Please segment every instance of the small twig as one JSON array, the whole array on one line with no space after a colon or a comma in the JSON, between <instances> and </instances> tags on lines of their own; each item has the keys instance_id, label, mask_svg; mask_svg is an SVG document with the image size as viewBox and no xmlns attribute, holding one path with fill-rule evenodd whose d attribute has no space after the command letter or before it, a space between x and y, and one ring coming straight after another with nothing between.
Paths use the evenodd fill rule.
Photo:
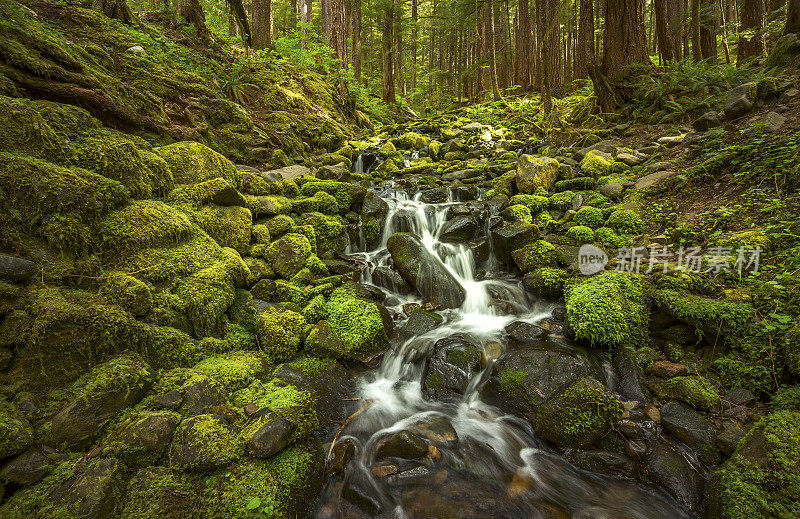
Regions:
<instances>
[{"instance_id":1,"label":"small twig","mask_svg":"<svg viewBox=\"0 0 800 519\"><path fill-rule=\"evenodd\" d=\"M348 417L337 431L331 443L331 445L326 457L326 461L330 459L333 449L339 436L350 422L358 415L368 408L374 402L371 400L369 400L360 408L354 413Z\"/></svg>"}]
</instances>

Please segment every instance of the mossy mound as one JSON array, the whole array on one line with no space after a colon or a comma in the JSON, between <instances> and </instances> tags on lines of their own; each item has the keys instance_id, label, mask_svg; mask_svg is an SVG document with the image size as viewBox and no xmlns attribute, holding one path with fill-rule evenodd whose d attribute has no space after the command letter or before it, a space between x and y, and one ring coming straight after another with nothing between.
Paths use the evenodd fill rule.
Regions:
<instances>
[{"instance_id":1,"label":"mossy mound","mask_svg":"<svg viewBox=\"0 0 800 519\"><path fill-rule=\"evenodd\" d=\"M740 443L735 453L713 474L709 490L709 516L724 519L742 519L755 517L774 518L795 517L800 515L800 426L800 412L780 411L769 415L757 423Z\"/></svg>"},{"instance_id":2,"label":"mossy mound","mask_svg":"<svg viewBox=\"0 0 800 519\"><path fill-rule=\"evenodd\" d=\"M553 296L563 294L564 287L569 275L566 271L558 268L546 267L540 267L524 275L523 282L526 288L537 294L545 296Z\"/></svg>"},{"instance_id":3,"label":"mossy mound","mask_svg":"<svg viewBox=\"0 0 800 519\"><path fill-rule=\"evenodd\" d=\"M554 267L558 265L558 255L555 246L548 242L543 240L538 240L534 242L512 252L512 258L521 271L525 273L544 267Z\"/></svg>"},{"instance_id":4,"label":"mossy mound","mask_svg":"<svg viewBox=\"0 0 800 519\"><path fill-rule=\"evenodd\" d=\"M568 318L577 338L588 341L593 344L606 346L619 345L636 347L642 345L647 333L649 320L649 311L644 288L644 282L641 277L612 271L600 273L585 280L576 280L565 287L565 297Z\"/></svg>"},{"instance_id":5,"label":"mossy mound","mask_svg":"<svg viewBox=\"0 0 800 519\"><path fill-rule=\"evenodd\" d=\"M722 336L732 338L745 332L755 316L755 311L752 305L748 303L719 300L668 289L661 289L652 291L652 297L655 304L677 318L696 327L709 337Z\"/></svg>"},{"instance_id":6,"label":"mossy mound","mask_svg":"<svg viewBox=\"0 0 800 519\"><path fill-rule=\"evenodd\" d=\"M156 149L156 153L167 163L172 171L174 182L178 184L195 184L222 177L236 187L240 185L240 175L235 166L226 158L203 144L191 141L179 142Z\"/></svg>"},{"instance_id":7,"label":"mossy mound","mask_svg":"<svg viewBox=\"0 0 800 519\"><path fill-rule=\"evenodd\" d=\"M104 248L114 254L123 251L136 251L142 249L177 243L182 241L189 237L192 232L191 221L185 214L162 202L154 200L142 200L133 203L109 214L100 222L100 232L103 238Z\"/></svg>"},{"instance_id":8,"label":"mossy mound","mask_svg":"<svg viewBox=\"0 0 800 519\"><path fill-rule=\"evenodd\" d=\"M297 352L304 339L304 331L306 324L306 319L299 313L284 308L272 307L259 315L257 325L257 332L260 345L275 362L284 362L290 360Z\"/></svg>"}]
</instances>

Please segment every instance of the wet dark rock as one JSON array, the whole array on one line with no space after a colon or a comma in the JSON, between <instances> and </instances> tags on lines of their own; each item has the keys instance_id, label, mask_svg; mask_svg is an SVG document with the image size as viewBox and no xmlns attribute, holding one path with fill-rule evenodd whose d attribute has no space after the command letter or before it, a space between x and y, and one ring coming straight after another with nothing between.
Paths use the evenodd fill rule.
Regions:
<instances>
[{"instance_id":1,"label":"wet dark rock","mask_svg":"<svg viewBox=\"0 0 800 519\"><path fill-rule=\"evenodd\" d=\"M69 478L62 483L50 494L49 499L63 517L72 517L86 519L103 519L115 516L121 504L122 497L124 493L124 479L121 475L125 469L123 465L115 459L99 459L95 461L89 461L85 468L76 475Z\"/></svg>"},{"instance_id":2,"label":"wet dark rock","mask_svg":"<svg viewBox=\"0 0 800 519\"><path fill-rule=\"evenodd\" d=\"M491 238L495 253L498 259L505 264L511 264L512 260L511 256L512 252L538 240L540 235L537 225L517 223L511 223L491 230Z\"/></svg>"},{"instance_id":3,"label":"wet dark rock","mask_svg":"<svg viewBox=\"0 0 800 519\"><path fill-rule=\"evenodd\" d=\"M35 274L37 269L35 263L26 259L0 254L0 280L15 282L23 282L27 280Z\"/></svg>"},{"instance_id":4,"label":"wet dark rock","mask_svg":"<svg viewBox=\"0 0 800 519\"><path fill-rule=\"evenodd\" d=\"M372 281L377 285L388 288L392 291L405 295L412 293L413 289L400 274L400 273L390 267L382 266L377 266L372 273Z\"/></svg>"},{"instance_id":5,"label":"wet dark rock","mask_svg":"<svg viewBox=\"0 0 800 519\"><path fill-rule=\"evenodd\" d=\"M468 204L464 203L459 203L448 206L445 215L448 220L452 219L458 216L469 216L472 212L472 210Z\"/></svg>"},{"instance_id":6,"label":"wet dark rock","mask_svg":"<svg viewBox=\"0 0 800 519\"><path fill-rule=\"evenodd\" d=\"M504 352L495 362L487 381L480 393L483 400L505 411L523 416L532 422L535 417L534 412L538 405L564 387L583 377L592 375L595 371L582 354L558 350L535 349L531 348Z\"/></svg>"},{"instance_id":7,"label":"wet dark rock","mask_svg":"<svg viewBox=\"0 0 800 519\"><path fill-rule=\"evenodd\" d=\"M41 480L50 472L51 466L51 460L39 449L33 448L19 455L6 463L0 471L0 480L15 483L21 485L29 485L37 482Z\"/></svg>"},{"instance_id":8,"label":"wet dark rock","mask_svg":"<svg viewBox=\"0 0 800 519\"><path fill-rule=\"evenodd\" d=\"M629 349L624 347L620 347L611 349L612 366L618 379L618 386L616 389L625 399L637 401L647 404L649 400L642 383L643 379L643 375L635 357L635 353Z\"/></svg>"},{"instance_id":9,"label":"wet dark rock","mask_svg":"<svg viewBox=\"0 0 800 519\"><path fill-rule=\"evenodd\" d=\"M472 185L462 185L454 185L450 187L450 191L452 200L457 201L463 202L472 201L477 198L478 192L476 186Z\"/></svg>"},{"instance_id":10,"label":"wet dark rock","mask_svg":"<svg viewBox=\"0 0 800 519\"><path fill-rule=\"evenodd\" d=\"M356 453L356 447L355 440L351 438L346 438L336 442L331 451L331 455L328 466L330 472L334 474L339 473L344 473L348 465ZM327 454L328 450L326 447L325 451Z\"/></svg>"},{"instance_id":11,"label":"wet dark rock","mask_svg":"<svg viewBox=\"0 0 800 519\"><path fill-rule=\"evenodd\" d=\"M539 343L548 336L548 331L538 325L522 321L514 321L504 328L510 339L521 345L525 344L529 345Z\"/></svg>"},{"instance_id":12,"label":"wet dark rock","mask_svg":"<svg viewBox=\"0 0 800 519\"><path fill-rule=\"evenodd\" d=\"M169 450L169 462L171 466L186 469L211 470L227 465L237 458L237 431L220 415L200 415L195 417L184 419L178 427Z\"/></svg>"},{"instance_id":13,"label":"wet dark rock","mask_svg":"<svg viewBox=\"0 0 800 519\"><path fill-rule=\"evenodd\" d=\"M366 193L362 207L361 216L362 224L373 221L377 223L379 231L373 236L368 237L367 242L367 246L371 248L375 246L382 235L384 223L389 209L388 203L372 191Z\"/></svg>"},{"instance_id":14,"label":"wet dark rock","mask_svg":"<svg viewBox=\"0 0 800 519\"><path fill-rule=\"evenodd\" d=\"M16 407L29 421L33 422L42 416L42 410L36 398L32 393L23 391L15 395L12 402Z\"/></svg>"},{"instance_id":15,"label":"wet dark rock","mask_svg":"<svg viewBox=\"0 0 800 519\"><path fill-rule=\"evenodd\" d=\"M369 475L358 471L349 471L342 488L341 493L342 498L356 506L362 511L373 516L379 514L383 508L381 493ZM348 517L352 514L346 513L340 517Z\"/></svg>"},{"instance_id":16,"label":"wet dark rock","mask_svg":"<svg viewBox=\"0 0 800 519\"><path fill-rule=\"evenodd\" d=\"M466 246L472 251L475 262L478 264L488 261L491 254L491 246L489 240L484 237L466 243Z\"/></svg>"},{"instance_id":17,"label":"wet dark rock","mask_svg":"<svg viewBox=\"0 0 800 519\"><path fill-rule=\"evenodd\" d=\"M670 435L694 449L700 459L707 464L715 464L719 462L719 453L714 445L716 431L712 424L690 406L676 401L671 401L661 407L661 425Z\"/></svg>"},{"instance_id":18,"label":"wet dark rock","mask_svg":"<svg viewBox=\"0 0 800 519\"><path fill-rule=\"evenodd\" d=\"M701 513L704 493L705 477L700 468L695 466L675 447L663 442L659 441L652 444L644 465L648 478L654 483L663 487L680 503L693 513Z\"/></svg>"},{"instance_id":19,"label":"wet dark rock","mask_svg":"<svg viewBox=\"0 0 800 519\"><path fill-rule=\"evenodd\" d=\"M442 446L452 446L458 442L458 436L456 431L449 419L444 416L428 416L420 420L409 426L408 429L419 435L432 444Z\"/></svg>"},{"instance_id":20,"label":"wet dark rock","mask_svg":"<svg viewBox=\"0 0 800 519\"><path fill-rule=\"evenodd\" d=\"M447 201L449 197L448 189L444 188L436 188L423 191L419 198L420 201L424 203L431 204L443 203Z\"/></svg>"},{"instance_id":21,"label":"wet dark rock","mask_svg":"<svg viewBox=\"0 0 800 519\"><path fill-rule=\"evenodd\" d=\"M490 214L497 214L507 207L509 203L509 199L506 195L502 194L498 194L487 201L487 207L489 208Z\"/></svg>"},{"instance_id":22,"label":"wet dark rock","mask_svg":"<svg viewBox=\"0 0 800 519\"><path fill-rule=\"evenodd\" d=\"M247 442L247 448L252 455L259 458L268 458L276 454L285 448L289 443L298 426L273 412L269 411L260 417L258 412L257 414L260 424L257 429L253 431Z\"/></svg>"},{"instance_id":23,"label":"wet dark rock","mask_svg":"<svg viewBox=\"0 0 800 519\"><path fill-rule=\"evenodd\" d=\"M413 486L437 486L443 484L447 478L448 474L447 470L433 471L424 465L420 465L413 468L402 471L392 475L386 478L387 484L394 486L402 485Z\"/></svg>"},{"instance_id":24,"label":"wet dark rock","mask_svg":"<svg viewBox=\"0 0 800 519\"><path fill-rule=\"evenodd\" d=\"M250 291L254 298L265 301L271 301L277 287L275 281L270 279L262 279L253 286Z\"/></svg>"},{"instance_id":25,"label":"wet dark rock","mask_svg":"<svg viewBox=\"0 0 800 519\"><path fill-rule=\"evenodd\" d=\"M566 459L581 469L601 474L612 477L634 478L636 474L636 469L635 464L632 459L625 455L607 451L597 450L571 450L566 454Z\"/></svg>"},{"instance_id":26,"label":"wet dark rock","mask_svg":"<svg viewBox=\"0 0 800 519\"><path fill-rule=\"evenodd\" d=\"M181 409L190 414L202 414L207 412L213 408L226 405L228 401L208 379L203 379L195 382L184 388L183 393L183 402Z\"/></svg>"},{"instance_id":27,"label":"wet dark rock","mask_svg":"<svg viewBox=\"0 0 800 519\"><path fill-rule=\"evenodd\" d=\"M422 335L438 327L443 321L443 317L438 314L417 309L411 312L408 320L401 331L401 335L407 339L413 336Z\"/></svg>"},{"instance_id":28,"label":"wet dark rock","mask_svg":"<svg viewBox=\"0 0 800 519\"><path fill-rule=\"evenodd\" d=\"M444 242L454 242L459 243L467 241L475 237L479 229L479 225L476 219L471 216L457 216L445 223L441 230L440 236L440 240Z\"/></svg>"},{"instance_id":29,"label":"wet dark rock","mask_svg":"<svg viewBox=\"0 0 800 519\"><path fill-rule=\"evenodd\" d=\"M725 456L731 456L736 449L739 443L744 437L746 433L745 429L739 424L736 422L726 422L723 429L718 435L715 440L715 444Z\"/></svg>"},{"instance_id":30,"label":"wet dark rock","mask_svg":"<svg viewBox=\"0 0 800 519\"><path fill-rule=\"evenodd\" d=\"M459 397L465 393L471 378L479 372L481 368L482 353L480 347L469 341L466 337L459 335L454 335L435 342L433 355L429 361L423 383L425 397L440 399Z\"/></svg>"},{"instance_id":31,"label":"wet dark rock","mask_svg":"<svg viewBox=\"0 0 800 519\"><path fill-rule=\"evenodd\" d=\"M482 176L483 174L480 170L474 169L466 169L447 173L442 176L442 180L446 182L450 182L458 180L472 179L473 178Z\"/></svg>"},{"instance_id":32,"label":"wet dark rock","mask_svg":"<svg viewBox=\"0 0 800 519\"><path fill-rule=\"evenodd\" d=\"M426 299L445 308L457 308L462 304L466 296L465 290L439 259L431 255L422 244L417 236L407 233L396 233L388 239L387 247L397 268L403 277Z\"/></svg>"},{"instance_id":33,"label":"wet dark rock","mask_svg":"<svg viewBox=\"0 0 800 519\"><path fill-rule=\"evenodd\" d=\"M362 284L356 284L354 288L356 296L365 300L372 301L376 303L383 303L388 295L380 288L375 286Z\"/></svg>"},{"instance_id":34,"label":"wet dark rock","mask_svg":"<svg viewBox=\"0 0 800 519\"><path fill-rule=\"evenodd\" d=\"M400 430L377 440L374 452L375 459L379 460L387 458L416 459L428 454L428 445L425 441L419 434L409 430Z\"/></svg>"},{"instance_id":35,"label":"wet dark rock","mask_svg":"<svg viewBox=\"0 0 800 519\"><path fill-rule=\"evenodd\" d=\"M748 406L755 403L756 399L755 395L747 389L741 388L737 388L728 392L723 398L723 402L733 406Z\"/></svg>"},{"instance_id":36,"label":"wet dark rock","mask_svg":"<svg viewBox=\"0 0 800 519\"><path fill-rule=\"evenodd\" d=\"M129 464L146 466L156 463L169 444L180 419L179 414L168 412L157 412L141 418L133 418L125 421L116 428L106 439L103 444L103 453L108 456L109 451ZM130 455L130 451L135 451L135 455ZM116 455L118 449L122 454Z\"/></svg>"}]
</instances>

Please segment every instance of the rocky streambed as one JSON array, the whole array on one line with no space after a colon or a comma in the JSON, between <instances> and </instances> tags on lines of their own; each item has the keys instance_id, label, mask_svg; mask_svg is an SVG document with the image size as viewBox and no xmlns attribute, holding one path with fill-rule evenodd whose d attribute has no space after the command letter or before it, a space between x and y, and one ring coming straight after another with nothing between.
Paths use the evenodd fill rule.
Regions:
<instances>
[{"instance_id":1,"label":"rocky streambed","mask_svg":"<svg viewBox=\"0 0 800 519\"><path fill-rule=\"evenodd\" d=\"M587 243L610 255L621 246L664 244L667 237L650 233L634 201L678 175L670 152L702 142L703 135L676 129L635 144L592 138L572 149L514 140L502 130L463 119L444 126L403 128L274 170L236 165L202 144L182 142L159 147L91 125L92 117L75 107L13 99L2 104L39 121L0 153L0 206L5 216L2 239L15 246L0 258L0 516L57 517L395 517L726 517L744 483L783 506L791 501L757 474L778 472L791 443L791 412L762 417L754 396L742 388L726 387L707 367L754 316L752 304L722 295L699 276L678 272L618 273L616 262L592 276L582 275L575 254ZM56 150L28 145L54 128L83 136ZM101 145L109 151L99 163L87 152Z\"/></svg>"}]
</instances>

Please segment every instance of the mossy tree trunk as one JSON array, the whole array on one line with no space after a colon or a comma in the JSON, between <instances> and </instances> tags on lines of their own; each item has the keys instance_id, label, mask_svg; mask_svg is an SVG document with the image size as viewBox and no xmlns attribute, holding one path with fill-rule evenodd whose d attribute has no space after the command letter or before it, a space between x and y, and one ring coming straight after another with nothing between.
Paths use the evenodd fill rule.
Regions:
<instances>
[{"instance_id":1,"label":"mossy tree trunk","mask_svg":"<svg viewBox=\"0 0 800 519\"><path fill-rule=\"evenodd\" d=\"M196 29L199 36L203 38L208 38L211 34L206 25L205 13L198 0L181 0L179 4L179 8L178 10L180 17L184 19L187 23L192 24Z\"/></svg>"},{"instance_id":2,"label":"mossy tree trunk","mask_svg":"<svg viewBox=\"0 0 800 519\"><path fill-rule=\"evenodd\" d=\"M594 44L594 19L593 0L580 0L579 25L577 39L577 47L575 51L574 70L574 75L576 79L583 79L588 77L589 64L594 62L595 51Z\"/></svg>"},{"instance_id":3,"label":"mossy tree trunk","mask_svg":"<svg viewBox=\"0 0 800 519\"><path fill-rule=\"evenodd\" d=\"M362 4L361 0L352 0L351 10L352 36L352 49L353 55L352 59L356 81L360 83L362 74L361 70L362 64Z\"/></svg>"},{"instance_id":4,"label":"mossy tree trunk","mask_svg":"<svg viewBox=\"0 0 800 519\"><path fill-rule=\"evenodd\" d=\"M489 23L488 32L488 38L490 66L490 74L491 86L494 100L498 102L501 98L498 86L495 41L494 5L494 0L488 0L488 19Z\"/></svg>"},{"instance_id":5,"label":"mossy tree trunk","mask_svg":"<svg viewBox=\"0 0 800 519\"><path fill-rule=\"evenodd\" d=\"M116 19L125 24L129 24L133 21L133 16L126 0L93 0L93 7L97 10L103 13L110 18Z\"/></svg>"},{"instance_id":6,"label":"mossy tree trunk","mask_svg":"<svg viewBox=\"0 0 800 519\"><path fill-rule=\"evenodd\" d=\"M252 40L249 21L242 0L227 0L230 9L234 14L239 25L240 30L246 46L251 47L252 45Z\"/></svg>"},{"instance_id":7,"label":"mossy tree trunk","mask_svg":"<svg viewBox=\"0 0 800 519\"><path fill-rule=\"evenodd\" d=\"M394 81L394 39L393 35L394 23L394 5L392 1L387 1L383 9L383 32L382 36L383 64L383 101L389 103L396 103Z\"/></svg>"},{"instance_id":8,"label":"mossy tree trunk","mask_svg":"<svg viewBox=\"0 0 800 519\"><path fill-rule=\"evenodd\" d=\"M717 60L717 36L716 31L718 24L718 17L716 5L716 0L700 0L700 41L702 58L712 64L716 64Z\"/></svg>"},{"instance_id":9,"label":"mossy tree trunk","mask_svg":"<svg viewBox=\"0 0 800 519\"><path fill-rule=\"evenodd\" d=\"M270 48L274 39L273 26L273 17L272 0L253 0L252 5L252 47L255 49L263 49Z\"/></svg>"}]
</instances>

